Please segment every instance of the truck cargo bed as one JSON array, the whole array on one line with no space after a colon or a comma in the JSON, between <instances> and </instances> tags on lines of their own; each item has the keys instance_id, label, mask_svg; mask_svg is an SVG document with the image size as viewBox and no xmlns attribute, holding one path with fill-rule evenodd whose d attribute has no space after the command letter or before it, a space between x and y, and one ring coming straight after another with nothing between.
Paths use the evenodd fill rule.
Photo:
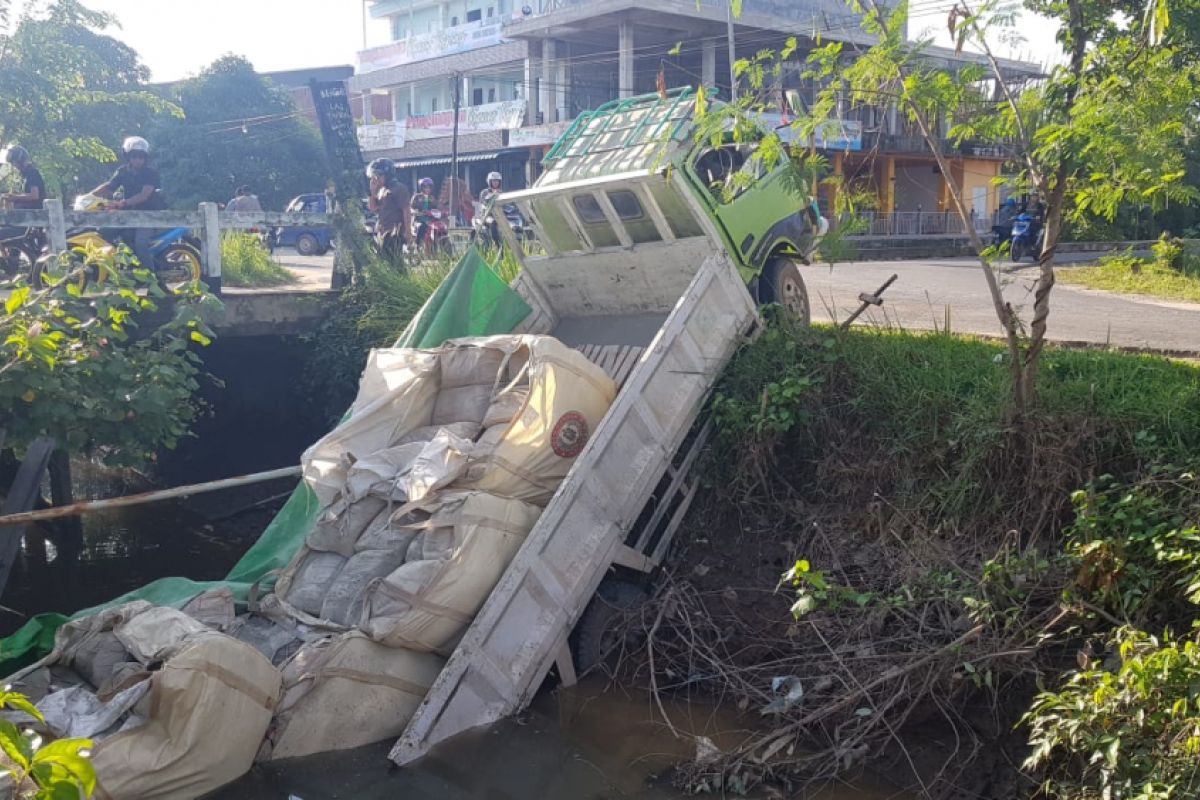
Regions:
<instances>
[{"instance_id":1,"label":"truck cargo bed","mask_svg":"<svg viewBox=\"0 0 1200 800\"><path fill-rule=\"evenodd\" d=\"M669 315L560 316L535 286L516 284L535 308L528 333L554 333L624 383L612 406L462 640L390 754L393 761L404 765L424 755L433 745L466 730L498 720L521 709L530 699L554 664L566 683L575 679L567 638L603 578L614 564L649 572L658 565L696 487L685 478L704 441L693 433L694 422L717 377L757 321L756 308L738 272L724 253L707 256Z\"/></svg>"}]
</instances>

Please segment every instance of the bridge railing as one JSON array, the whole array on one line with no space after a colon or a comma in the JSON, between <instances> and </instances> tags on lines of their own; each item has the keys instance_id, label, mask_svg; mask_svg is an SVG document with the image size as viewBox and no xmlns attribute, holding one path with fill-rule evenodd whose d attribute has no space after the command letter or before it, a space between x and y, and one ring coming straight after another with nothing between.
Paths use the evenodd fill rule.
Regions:
<instances>
[{"instance_id":1,"label":"bridge railing","mask_svg":"<svg viewBox=\"0 0 1200 800\"><path fill-rule=\"evenodd\" d=\"M285 227L323 227L332 225L331 216L322 213L236 212L220 211L215 203L201 203L197 211L103 211L87 212L65 211L60 199L47 199L40 210L0 210L0 227L46 228L49 246L52 252L59 253L67 251L67 231L77 228L141 228L164 229L184 227L196 230L201 243L202 276L212 290L219 293L222 266L220 242L222 231ZM332 280L337 281L336 273Z\"/></svg>"}]
</instances>

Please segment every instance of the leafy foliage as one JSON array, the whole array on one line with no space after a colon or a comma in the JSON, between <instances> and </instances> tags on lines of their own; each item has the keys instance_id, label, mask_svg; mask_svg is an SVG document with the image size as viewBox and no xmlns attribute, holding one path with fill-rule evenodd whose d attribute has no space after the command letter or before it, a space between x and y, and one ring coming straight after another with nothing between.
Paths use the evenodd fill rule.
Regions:
<instances>
[{"instance_id":1,"label":"leafy foliage","mask_svg":"<svg viewBox=\"0 0 1200 800\"><path fill-rule=\"evenodd\" d=\"M44 290L33 290L22 282L11 289L0 322L0 427L7 431L7 445L22 448L38 436L49 435L71 452L95 455L112 464L139 464L153 459L156 448L173 446L188 430L199 409L194 399L201 358L190 347L209 343L213 334L204 320L220 303L200 287L187 287L172 295L161 289L150 271L129 268L130 254L124 249L115 254L95 253L66 255L75 271L101 269L105 279L95 284L97 290L81 290L73 272Z\"/></svg>"},{"instance_id":2,"label":"leafy foliage","mask_svg":"<svg viewBox=\"0 0 1200 800\"><path fill-rule=\"evenodd\" d=\"M1039 694L1023 722L1030 727L1033 750L1024 766L1041 774L1043 791L1050 797L1066 800L1097 800L1115 798L1146 800L1179 800L1195 797L1200 790L1200 710L1197 706L1196 686L1200 683L1200 645L1194 637L1179 639L1156 637L1124 627L1115 633L1110 643L1117 666L1084 657L1085 667L1071 676L1059 690Z\"/></svg>"},{"instance_id":3,"label":"leafy foliage","mask_svg":"<svg viewBox=\"0 0 1200 800\"><path fill-rule=\"evenodd\" d=\"M220 58L195 77L174 87L173 98L186 114L186 119L163 119L149 131L158 148L157 162L174 206L193 207L203 201L225 201L239 186L248 185L268 209L281 209L294 195L323 190L327 173L325 156L317 132L299 113L292 97L258 74L246 59L231 55Z\"/></svg>"},{"instance_id":4,"label":"leafy foliage","mask_svg":"<svg viewBox=\"0 0 1200 800\"><path fill-rule=\"evenodd\" d=\"M13 722L5 719L0 722L0 764L11 777L16 797L37 800L74 800L93 796L97 782L95 770L87 755L94 744L89 739L60 739L43 744L42 739L31 732L24 732ZM0 709L8 708L25 713L38 722L44 722L41 712L23 695L6 690L0 694Z\"/></svg>"}]
</instances>

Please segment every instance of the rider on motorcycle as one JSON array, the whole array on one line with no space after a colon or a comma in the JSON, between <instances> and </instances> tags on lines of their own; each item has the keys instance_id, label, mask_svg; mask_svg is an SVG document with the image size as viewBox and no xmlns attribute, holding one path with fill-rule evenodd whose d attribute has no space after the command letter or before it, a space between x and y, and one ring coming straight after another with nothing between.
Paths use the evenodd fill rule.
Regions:
<instances>
[{"instance_id":1,"label":"rider on motorcycle","mask_svg":"<svg viewBox=\"0 0 1200 800\"><path fill-rule=\"evenodd\" d=\"M1005 200L997 214L997 224L992 227L995 245L1002 245L1011 238L1013 223L1017 215L1017 202L1012 196Z\"/></svg>"},{"instance_id":2,"label":"rider on motorcycle","mask_svg":"<svg viewBox=\"0 0 1200 800\"><path fill-rule=\"evenodd\" d=\"M376 241L383 256L395 262L402 256L404 243L411 226L409 189L398 179L394 162L385 158L377 158L368 165L367 172L370 182L369 210L377 215L375 230Z\"/></svg>"},{"instance_id":3,"label":"rider on motorcycle","mask_svg":"<svg viewBox=\"0 0 1200 800\"><path fill-rule=\"evenodd\" d=\"M34 166L31 156L24 147L14 145L0 152L0 164L6 164L16 169L23 179L23 190L19 192L11 192L0 194L0 200L6 201L13 209L40 209L47 194L43 178L39 170ZM0 240L18 238L26 235L27 228L8 228L0 227Z\"/></svg>"},{"instance_id":4,"label":"rider on motorcycle","mask_svg":"<svg viewBox=\"0 0 1200 800\"><path fill-rule=\"evenodd\" d=\"M432 251L432 241L425 241L433 220L433 213L438 207L437 199L433 196L434 184L432 178L424 177L418 180L418 192L413 195L410 205L414 235L413 240L416 245L424 244L428 253Z\"/></svg>"},{"instance_id":5,"label":"rider on motorcycle","mask_svg":"<svg viewBox=\"0 0 1200 800\"><path fill-rule=\"evenodd\" d=\"M495 246L499 247L501 242L498 225L495 219L495 211L493 207L497 199L502 192L502 175L496 171L491 171L487 177L487 186L479 194L480 209L481 218L486 219L490 214L492 218L491 222L487 223L488 235Z\"/></svg>"},{"instance_id":6,"label":"rider on motorcycle","mask_svg":"<svg viewBox=\"0 0 1200 800\"><path fill-rule=\"evenodd\" d=\"M109 204L112 209L147 210L164 210L166 206L161 190L161 182L158 171L149 166L150 146L146 139L136 136L125 138L122 147L123 163L109 180L91 192L103 198L112 198L118 190L123 190L123 199ZM148 228L135 228L132 235L132 250L139 263L146 269L154 269L155 260L150 248L154 231Z\"/></svg>"}]
</instances>

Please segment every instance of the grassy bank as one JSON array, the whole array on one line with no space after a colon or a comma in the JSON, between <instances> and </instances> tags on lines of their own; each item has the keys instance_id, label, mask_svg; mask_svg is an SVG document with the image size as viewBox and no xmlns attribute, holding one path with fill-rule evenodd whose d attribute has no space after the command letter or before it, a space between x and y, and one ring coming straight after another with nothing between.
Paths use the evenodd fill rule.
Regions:
<instances>
[{"instance_id":1,"label":"grassy bank","mask_svg":"<svg viewBox=\"0 0 1200 800\"><path fill-rule=\"evenodd\" d=\"M1096 266L1060 269L1057 273L1059 280L1063 283L1119 293L1147 295L1172 300L1200 303L1200 270L1187 263L1182 267L1170 265L1159 259L1140 259L1127 254L1102 258Z\"/></svg>"},{"instance_id":2,"label":"grassy bank","mask_svg":"<svg viewBox=\"0 0 1200 800\"><path fill-rule=\"evenodd\" d=\"M1200 784L1187 770L1200 750L1200 717L1188 699L1187 681L1200 678L1200 649L1191 630L1200 597L1200 485L1190 470L1200 463L1200 368L1155 357L1053 349L1045 355L1038 413L1021 424L1009 415L1004 351L993 344L939 335L791 330L776 324L737 357L715 396L717 431L705 489L684 528L690 535L661 596L639 619L655 660L633 656L624 664L640 682L713 693L743 711L751 733L742 747L712 763L688 765L679 775L685 786L736 789L774 780L792 786L887 762L899 781L927 797L1192 797ZM1160 707L1167 713L1135 720L1138 704ZM1118 720L1129 729L1118 737L1108 728Z\"/></svg>"}]
</instances>

